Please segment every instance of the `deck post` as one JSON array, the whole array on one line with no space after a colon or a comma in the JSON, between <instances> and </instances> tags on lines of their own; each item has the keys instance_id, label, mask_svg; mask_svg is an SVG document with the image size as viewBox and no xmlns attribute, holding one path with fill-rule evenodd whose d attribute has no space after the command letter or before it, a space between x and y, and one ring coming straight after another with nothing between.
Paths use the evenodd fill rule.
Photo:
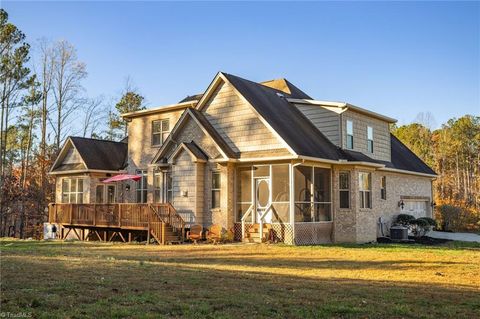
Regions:
<instances>
[{"instance_id":1,"label":"deck post","mask_svg":"<svg viewBox=\"0 0 480 319\"><path fill-rule=\"evenodd\" d=\"M122 212L121 206L120 204L116 204L118 208L118 225L120 229L121 225L121 221L122 217L121 210Z\"/></svg>"},{"instance_id":2,"label":"deck post","mask_svg":"<svg viewBox=\"0 0 480 319\"><path fill-rule=\"evenodd\" d=\"M93 226L96 226L96 203L92 204L94 205L93 208Z\"/></svg>"},{"instance_id":3,"label":"deck post","mask_svg":"<svg viewBox=\"0 0 480 319\"><path fill-rule=\"evenodd\" d=\"M161 227L162 231L161 238L161 244L164 245L165 243L165 223L163 222L161 222Z\"/></svg>"},{"instance_id":4,"label":"deck post","mask_svg":"<svg viewBox=\"0 0 480 319\"><path fill-rule=\"evenodd\" d=\"M108 230L105 230L104 233L104 241L107 242Z\"/></svg>"},{"instance_id":5,"label":"deck post","mask_svg":"<svg viewBox=\"0 0 480 319\"><path fill-rule=\"evenodd\" d=\"M148 223L147 230L147 245L149 245L150 241L150 214L151 213L147 214L147 219Z\"/></svg>"}]
</instances>

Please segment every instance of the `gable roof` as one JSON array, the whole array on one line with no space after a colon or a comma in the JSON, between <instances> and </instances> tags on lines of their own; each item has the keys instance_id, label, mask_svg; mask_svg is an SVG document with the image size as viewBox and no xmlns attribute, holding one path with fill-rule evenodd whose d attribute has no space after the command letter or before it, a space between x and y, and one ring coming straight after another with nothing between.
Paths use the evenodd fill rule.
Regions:
<instances>
[{"instance_id":1,"label":"gable roof","mask_svg":"<svg viewBox=\"0 0 480 319\"><path fill-rule=\"evenodd\" d=\"M183 142L177 147L168 160L169 163L173 163L175 158L179 155L181 150L187 151L187 152L192 158L194 162L204 162L208 160L208 155L204 153L198 145L193 141L189 142Z\"/></svg>"},{"instance_id":2,"label":"gable roof","mask_svg":"<svg viewBox=\"0 0 480 319\"><path fill-rule=\"evenodd\" d=\"M69 145L69 143L77 150L85 165L87 170L94 170L117 171L124 169L127 164L127 155L128 147L127 143L79 137L69 137L64 146L57 160L60 159L61 155ZM60 169L59 164L56 160L50 172L76 170L80 168L77 166L72 166L66 167L64 164Z\"/></svg>"},{"instance_id":3,"label":"gable roof","mask_svg":"<svg viewBox=\"0 0 480 319\"><path fill-rule=\"evenodd\" d=\"M177 135L180 128L184 124L188 117L191 117L200 127L214 142L220 152L227 158L234 158L238 157L236 153L231 149L225 141L220 135L213 127L210 122L206 119L203 113L195 109L186 109L171 131L166 141L160 148L154 157L151 163L153 164L158 162L165 154L169 144L174 142L173 138Z\"/></svg>"},{"instance_id":4,"label":"gable roof","mask_svg":"<svg viewBox=\"0 0 480 319\"><path fill-rule=\"evenodd\" d=\"M333 160L339 159L341 155L338 148L321 133L300 111L286 100L286 97L299 98L305 93L294 90L291 94L229 74L222 73L225 77L234 87L250 104L258 113L297 155L309 156Z\"/></svg>"}]
</instances>

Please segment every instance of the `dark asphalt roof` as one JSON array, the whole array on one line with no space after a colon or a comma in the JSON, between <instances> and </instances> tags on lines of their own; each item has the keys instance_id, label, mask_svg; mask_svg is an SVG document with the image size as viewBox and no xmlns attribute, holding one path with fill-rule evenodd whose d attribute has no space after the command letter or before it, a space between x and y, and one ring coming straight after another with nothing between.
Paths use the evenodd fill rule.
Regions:
<instances>
[{"instance_id":1,"label":"dark asphalt roof","mask_svg":"<svg viewBox=\"0 0 480 319\"><path fill-rule=\"evenodd\" d=\"M257 111L295 152L298 155L317 157L326 159L337 160L341 155L337 147L324 136L297 108L292 106L284 97L301 98L306 94L298 90L293 90L291 95L286 93L230 74L223 73L231 83L249 102Z\"/></svg>"},{"instance_id":2,"label":"dark asphalt roof","mask_svg":"<svg viewBox=\"0 0 480 319\"><path fill-rule=\"evenodd\" d=\"M88 169L111 170L120 170L126 167L127 161L128 144L122 142L118 142L103 140L79 137L69 137L85 162Z\"/></svg>"},{"instance_id":3,"label":"dark asphalt roof","mask_svg":"<svg viewBox=\"0 0 480 319\"><path fill-rule=\"evenodd\" d=\"M189 95L183 99L178 102L178 103L182 103L196 100L200 100L202 98L203 94L196 94L191 96Z\"/></svg>"},{"instance_id":4,"label":"dark asphalt roof","mask_svg":"<svg viewBox=\"0 0 480 319\"><path fill-rule=\"evenodd\" d=\"M396 137L391 133L391 163L387 163L386 166L389 167L403 170L412 171L428 174L432 174L436 175L436 172L434 171Z\"/></svg>"},{"instance_id":5,"label":"dark asphalt roof","mask_svg":"<svg viewBox=\"0 0 480 319\"><path fill-rule=\"evenodd\" d=\"M292 94L290 94L229 74L223 73L231 83L249 102L292 149L299 155L309 156L326 159L335 160L359 161L383 164L387 167L392 168L428 174L437 174L392 134L391 136L391 162L375 160L360 152L341 149L328 140L299 110L278 94L286 97L304 99L311 99L305 93L286 80Z\"/></svg>"},{"instance_id":6,"label":"dark asphalt roof","mask_svg":"<svg viewBox=\"0 0 480 319\"><path fill-rule=\"evenodd\" d=\"M183 144L199 159L206 160L208 160L208 155L193 141L189 142Z\"/></svg>"}]
</instances>

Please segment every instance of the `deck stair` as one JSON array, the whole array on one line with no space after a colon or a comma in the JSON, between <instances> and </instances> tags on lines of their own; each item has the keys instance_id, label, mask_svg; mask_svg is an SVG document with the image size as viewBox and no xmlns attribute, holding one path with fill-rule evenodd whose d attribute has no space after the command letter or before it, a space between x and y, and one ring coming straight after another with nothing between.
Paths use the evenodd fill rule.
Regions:
<instances>
[{"instance_id":1,"label":"deck stair","mask_svg":"<svg viewBox=\"0 0 480 319\"><path fill-rule=\"evenodd\" d=\"M268 241L271 225L269 224L263 224L263 237L261 240L260 235L260 224L254 224L246 231L245 236L245 238L243 238L243 242L250 243L260 243Z\"/></svg>"},{"instance_id":2,"label":"deck stair","mask_svg":"<svg viewBox=\"0 0 480 319\"><path fill-rule=\"evenodd\" d=\"M147 243L149 243L152 237L160 244L182 243L184 239L185 229L185 222L172 205L168 203L160 204L147 204L127 203L105 204L73 204L53 203L49 205L49 222L59 224L61 230L60 234L60 238L65 239L69 233L74 233L79 240L88 240L92 238L98 239L102 241L112 241L112 239L120 239L125 242L130 242L135 233L142 233L147 235Z\"/></svg>"}]
</instances>

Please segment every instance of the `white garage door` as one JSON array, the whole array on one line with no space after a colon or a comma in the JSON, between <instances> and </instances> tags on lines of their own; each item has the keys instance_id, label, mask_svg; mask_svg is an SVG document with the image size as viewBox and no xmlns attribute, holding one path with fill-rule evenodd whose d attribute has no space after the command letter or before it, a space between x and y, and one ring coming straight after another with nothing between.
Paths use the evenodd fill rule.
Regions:
<instances>
[{"instance_id":1,"label":"white garage door","mask_svg":"<svg viewBox=\"0 0 480 319\"><path fill-rule=\"evenodd\" d=\"M405 207L402 213L412 215L416 218L422 217L426 217L427 215L427 202L425 201L405 201Z\"/></svg>"}]
</instances>

